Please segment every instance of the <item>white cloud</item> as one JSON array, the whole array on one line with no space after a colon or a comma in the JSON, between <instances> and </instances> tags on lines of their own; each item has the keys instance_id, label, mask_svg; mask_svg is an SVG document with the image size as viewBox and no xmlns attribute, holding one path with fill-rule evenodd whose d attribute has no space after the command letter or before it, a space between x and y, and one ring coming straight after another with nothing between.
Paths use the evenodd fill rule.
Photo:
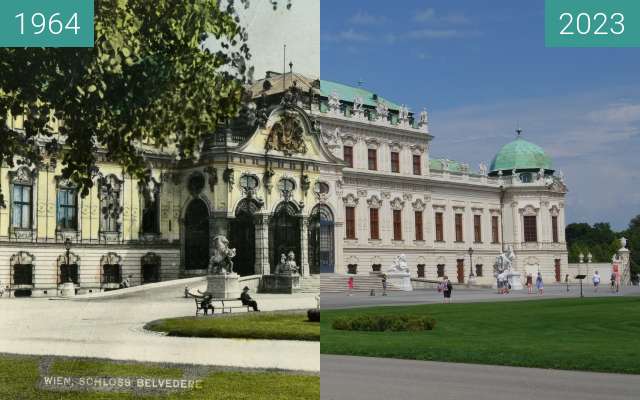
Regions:
<instances>
[{"instance_id":1,"label":"white cloud","mask_svg":"<svg viewBox=\"0 0 640 400\"><path fill-rule=\"evenodd\" d=\"M366 42L370 40L370 36L366 33L357 31L351 28L347 30L335 33L328 33L323 35L322 38L324 40L334 42Z\"/></svg>"},{"instance_id":2,"label":"white cloud","mask_svg":"<svg viewBox=\"0 0 640 400\"><path fill-rule=\"evenodd\" d=\"M453 29L420 29L418 30L409 31L406 36L411 39L442 39L460 37L464 36L468 33Z\"/></svg>"},{"instance_id":3,"label":"white cloud","mask_svg":"<svg viewBox=\"0 0 640 400\"><path fill-rule=\"evenodd\" d=\"M469 23L470 19L465 15L461 13L454 12L450 12L443 15L438 12L432 8L428 8L417 11L412 18L415 22L422 23L454 24L460 25Z\"/></svg>"},{"instance_id":4,"label":"white cloud","mask_svg":"<svg viewBox=\"0 0 640 400\"><path fill-rule=\"evenodd\" d=\"M384 16L377 16L370 14L365 11L359 11L351 17L348 21L352 24L361 25L374 25L383 24L387 22L387 18Z\"/></svg>"},{"instance_id":5,"label":"white cloud","mask_svg":"<svg viewBox=\"0 0 640 400\"><path fill-rule=\"evenodd\" d=\"M414 20L418 22L426 22L434 20L436 16L435 10L432 8L428 8L421 10L417 11L415 15L414 16Z\"/></svg>"}]
</instances>

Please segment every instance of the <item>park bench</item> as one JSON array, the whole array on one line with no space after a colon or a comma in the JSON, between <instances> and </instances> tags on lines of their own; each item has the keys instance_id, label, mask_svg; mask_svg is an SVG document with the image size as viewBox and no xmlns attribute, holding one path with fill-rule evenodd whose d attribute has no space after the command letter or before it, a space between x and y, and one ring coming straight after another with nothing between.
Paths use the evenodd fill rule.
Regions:
<instances>
[{"instance_id":1,"label":"park bench","mask_svg":"<svg viewBox=\"0 0 640 400\"><path fill-rule=\"evenodd\" d=\"M227 313L231 313L235 310L240 309L246 309L248 313L253 310L251 306L242 304L242 302L239 298L221 299L217 299L215 298L211 300L210 310L213 315L216 309L221 310L223 314L229 312ZM202 298L194 297L195 302L196 306L196 315L197 317L200 313L204 314L205 310L201 304Z\"/></svg>"}]
</instances>

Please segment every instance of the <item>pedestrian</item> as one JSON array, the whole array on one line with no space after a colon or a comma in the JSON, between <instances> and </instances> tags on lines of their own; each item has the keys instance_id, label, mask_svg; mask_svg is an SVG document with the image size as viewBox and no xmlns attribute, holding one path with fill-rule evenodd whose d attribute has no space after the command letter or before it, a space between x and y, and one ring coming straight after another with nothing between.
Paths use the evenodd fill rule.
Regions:
<instances>
[{"instance_id":1,"label":"pedestrian","mask_svg":"<svg viewBox=\"0 0 640 400\"><path fill-rule=\"evenodd\" d=\"M201 301L200 304L201 309L204 311L204 315L208 315L209 310L211 310L211 313L214 314L214 308L212 305L212 301L213 297L211 294L207 294L203 296Z\"/></svg>"},{"instance_id":2,"label":"pedestrian","mask_svg":"<svg viewBox=\"0 0 640 400\"><path fill-rule=\"evenodd\" d=\"M4 284L0 279L0 297L3 297L5 290Z\"/></svg>"},{"instance_id":3,"label":"pedestrian","mask_svg":"<svg viewBox=\"0 0 640 400\"><path fill-rule=\"evenodd\" d=\"M386 274L383 274L382 276L382 280L383 296L387 296L387 279Z\"/></svg>"},{"instance_id":4,"label":"pedestrian","mask_svg":"<svg viewBox=\"0 0 640 400\"><path fill-rule=\"evenodd\" d=\"M594 292L597 292L600 282L601 279L599 274L598 271L595 271L592 277L592 281L594 286Z\"/></svg>"},{"instance_id":5,"label":"pedestrian","mask_svg":"<svg viewBox=\"0 0 640 400\"><path fill-rule=\"evenodd\" d=\"M569 274L566 274L565 277L566 291L568 292L570 291L569 286Z\"/></svg>"},{"instance_id":6,"label":"pedestrian","mask_svg":"<svg viewBox=\"0 0 640 400\"><path fill-rule=\"evenodd\" d=\"M613 272L611 273L610 282L610 286L611 292L614 292L615 290L616 275L615 272Z\"/></svg>"},{"instance_id":7,"label":"pedestrian","mask_svg":"<svg viewBox=\"0 0 640 400\"><path fill-rule=\"evenodd\" d=\"M544 288L543 284L543 280L540 272L538 272L537 275L536 282L536 286L538 293L538 295L543 295Z\"/></svg>"},{"instance_id":8,"label":"pedestrian","mask_svg":"<svg viewBox=\"0 0 640 400\"><path fill-rule=\"evenodd\" d=\"M531 273L528 273L526 277L526 285L528 289L528 294L532 294L533 292L533 288L532 290L533 284L533 278Z\"/></svg>"},{"instance_id":9,"label":"pedestrian","mask_svg":"<svg viewBox=\"0 0 640 400\"><path fill-rule=\"evenodd\" d=\"M352 294L354 287L354 279L351 275L348 279L348 296L352 296Z\"/></svg>"},{"instance_id":10,"label":"pedestrian","mask_svg":"<svg viewBox=\"0 0 640 400\"><path fill-rule=\"evenodd\" d=\"M445 275L443 278L444 278L442 287L443 289L443 293L444 297L443 299L443 303L450 303L451 300L452 284L448 278L449 277Z\"/></svg>"},{"instance_id":11,"label":"pedestrian","mask_svg":"<svg viewBox=\"0 0 640 400\"><path fill-rule=\"evenodd\" d=\"M616 293L619 293L621 284L621 275L619 271L615 271L615 283Z\"/></svg>"}]
</instances>

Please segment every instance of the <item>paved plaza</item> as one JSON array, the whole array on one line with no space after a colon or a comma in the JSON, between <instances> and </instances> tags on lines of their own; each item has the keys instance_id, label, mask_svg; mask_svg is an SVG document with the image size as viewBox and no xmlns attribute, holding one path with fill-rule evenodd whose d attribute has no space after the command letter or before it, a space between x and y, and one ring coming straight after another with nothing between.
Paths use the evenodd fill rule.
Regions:
<instances>
[{"instance_id":1,"label":"paved plaza","mask_svg":"<svg viewBox=\"0 0 640 400\"><path fill-rule=\"evenodd\" d=\"M340 293L323 293L321 297L321 308L330 309L361 307L439 303L443 302L443 295L434 289L422 289L409 292L390 291L387 296L382 296L380 291L376 291L376 295L372 296L367 292L354 292L350 297L346 292ZM566 285L546 285L543 297L536 294L528 294L526 289L518 291L512 291L506 295L498 294L495 289L472 288L454 287L452 294L452 303L459 303L489 301L505 301L551 299L556 298L575 298L580 296L580 286L571 284L568 292ZM618 293L612 293L607 286L601 287L596 294L591 285L585 284L583 288L584 297L605 296L640 296L640 286L626 286Z\"/></svg>"},{"instance_id":2,"label":"paved plaza","mask_svg":"<svg viewBox=\"0 0 640 400\"><path fill-rule=\"evenodd\" d=\"M468 399L483 400L634 400L639 398L640 388L640 376L630 375L551 370L481 365L339 356L322 355L321 398L325 400L376 400L387 399L402 400L425 399L452 400Z\"/></svg>"},{"instance_id":3,"label":"paved plaza","mask_svg":"<svg viewBox=\"0 0 640 400\"><path fill-rule=\"evenodd\" d=\"M87 298L71 300L51 300L44 298L0 298L0 353L71 356L154 362L209 365L251 368L270 368L318 372L320 365L318 342L169 337L143 330L144 324L156 319L194 315L195 307L193 298L186 299L181 295L185 285L178 283L176 285L135 292L125 296ZM253 294L263 311L316 308L316 300L314 294L279 295L271 294ZM204 290L207 283L201 282L191 288Z\"/></svg>"}]
</instances>

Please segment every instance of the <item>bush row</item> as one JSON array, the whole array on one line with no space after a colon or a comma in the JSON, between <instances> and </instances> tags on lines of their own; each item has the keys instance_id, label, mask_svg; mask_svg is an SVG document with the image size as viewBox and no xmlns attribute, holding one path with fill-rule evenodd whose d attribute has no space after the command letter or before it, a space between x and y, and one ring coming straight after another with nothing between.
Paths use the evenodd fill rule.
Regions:
<instances>
[{"instance_id":1,"label":"bush row","mask_svg":"<svg viewBox=\"0 0 640 400\"><path fill-rule=\"evenodd\" d=\"M436 324L436 320L427 316L384 315L364 315L360 316L338 317L332 322L332 327L337 330L366 331L414 331L433 330Z\"/></svg>"}]
</instances>

